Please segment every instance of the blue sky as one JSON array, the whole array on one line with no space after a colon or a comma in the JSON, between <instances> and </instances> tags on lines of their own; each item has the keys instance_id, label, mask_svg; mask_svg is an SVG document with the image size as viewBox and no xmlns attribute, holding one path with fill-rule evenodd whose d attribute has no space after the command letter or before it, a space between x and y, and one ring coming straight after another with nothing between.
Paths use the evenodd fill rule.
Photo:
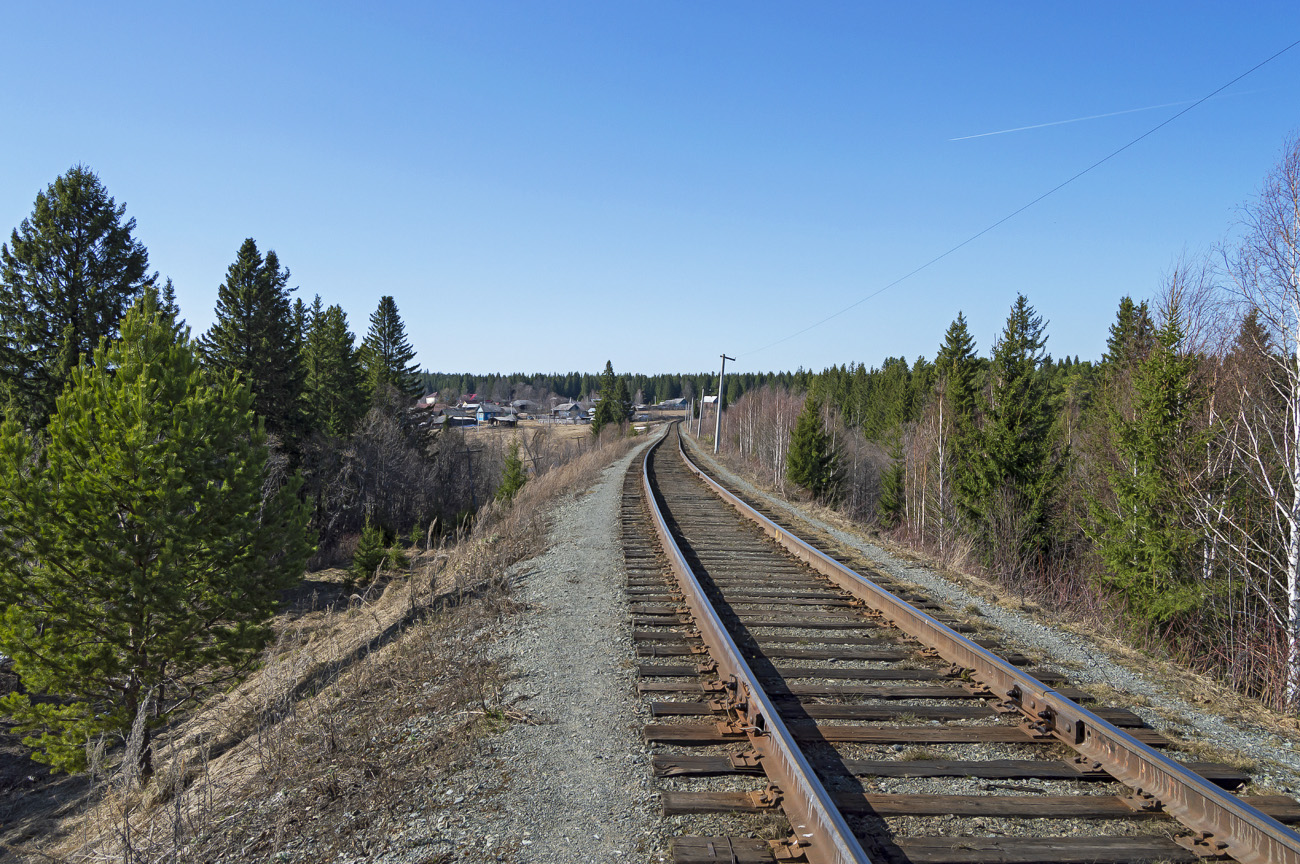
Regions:
<instances>
[{"instance_id":1,"label":"blue sky","mask_svg":"<svg viewBox=\"0 0 1300 864\"><path fill-rule=\"evenodd\" d=\"M197 333L210 326L217 287L245 236L276 250L302 296L342 305L359 337L381 294L394 295L423 366L446 371L584 370L671 371L712 369L725 349L740 370L790 369L934 353L948 323L963 309L985 354L1019 291L1049 320L1049 351L1097 358L1120 296L1152 296L1179 255L1206 253L1229 237L1237 215L1300 125L1300 46L1031 209L916 276L808 333L784 338L888 284L1178 112L1177 106L957 141L964 136L1201 98L1300 37L1300 3L974 3L490 2L470 3L24 4L7 8L0 43L6 134L0 138L0 228L5 235L30 212L35 194L74 163L89 164L134 219L156 269L175 280L183 313Z\"/></svg>"}]
</instances>

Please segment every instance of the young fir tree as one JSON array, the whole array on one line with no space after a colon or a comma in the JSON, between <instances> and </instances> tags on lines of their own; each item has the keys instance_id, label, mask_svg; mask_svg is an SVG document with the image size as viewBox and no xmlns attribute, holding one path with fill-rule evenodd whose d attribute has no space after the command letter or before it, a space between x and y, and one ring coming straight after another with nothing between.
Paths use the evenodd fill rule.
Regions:
<instances>
[{"instance_id":1,"label":"young fir tree","mask_svg":"<svg viewBox=\"0 0 1300 864\"><path fill-rule=\"evenodd\" d=\"M505 460L502 479L495 496L497 501L510 502L527 481L523 461L519 455L519 445L517 441L511 444Z\"/></svg>"},{"instance_id":2,"label":"young fir tree","mask_svg":"<svg viewBox=\"0 0 1300 864\"><path fill-rule=\"evenodd\" d=\"M206 365L219 380L237 372L252 392L254 410L265 422L266 431L279 437L287 450L294 452L304 431L303 382L298 330L295 325L288 287L290 272L280 267L276 253L269 250L263 258L253 238L247 238L241 246L234 263L229 266L225 280L219 287L215 321L201 341Z\"/></svg>"},{"instance_id":3,"label":"young fir tree","mask_svg":"<svg viewBox=\"0 0 1300 864\"><path fill-rule=\"evenodd\" d=\"M246 670L271 635L265 624L282 590L300 576L309 551L306 507L297 500L298 478L264 498L265 437L251 410L251 395L242 381L205 374L188 334L160 309L152 289L122 320L120 340L107 342L74 370L48 427L48 445L38 455L24 429L10 420L0 427L0 638L0 650L11 656L29 691L56 697L36 700L17 692L0 701L40 760L64 771L83 767L87 742L103 733L125 736L138 714L147 717L140 767L145 776L152 770L148 730L215 684L224 685Z\"/></svg>"},{"instance_id":4,"label":"young fir tree","mask_svg":"<svg viewBox=\"0 0 1300 864\"><path fill-rule=\"evenodd\" d=\"M10 242L0 247L0 412L31 430L43 429L70 372L82 358L90 359L102 338L115 338L123 313L157 278L147 274L148 258L145 247L132 236L136 220L125 218L125 205L118 206L91 169L78 165L56 179L44 192L38 193L32 214L11 234Z\"/></svg>"},{"instance_id":5,"label":"young fir tree","mask_svg":"<svg viewBox=\"0 0 1300 864\"><path fill-rule=\"evenodd\" d=\"M370 326L361 350L361 362L365 385L373 398L380 399L388 388L395 389L402 398L417 399L423 391L418 365L411 362L416 355L408 340L394 298L386 295L381 298L377 308L370 316Z\"/></svg>"},{"instance_id":6,"label":"young fir tree","mask_svg":"<svg viewBox=\"0 0 1300 864\"><path fill-rule=\"evenodd\" d=\"M825 498L833 492L835 480L836 460L829 435L826 431L821 416L821 404L809 394L792 433L787 458L787 477L791 482L808 489L819 499Z\"/></svg>"},{"instance_id":7,"label":"young fir tree","mask_svg":"<svg viewBox=\"0 0 1300 864\"><path fill-rule=\"evenodd\" d=\"M346 315L338 305L324 307L318 295L307 313L303 355L308 414L313 428L333 436L342 437L348 435L365 409L362 373L358 353L354 346L354 336L348 329Z\"/></svg>"},{"instance_id":8,"label":"young fir tree","mask_svg":"<svg viewBox=\"0 0 1300 864\"><path fill-rule=\"evenodd\" d=\"M383 529L367 516L349 570L349 583L353 585L365 585L373 579L380 568L388 563L389 553Z\"/></svg>"},{"instance_id":9,"label":"young fir tree","mask_svg":"<svg viewBox=\"0 0 1300 864\"><path fill-rule=\"evenodd\" d=\"M1204 449L1206 435L1193 427L1201 398L1194 385L1195 359L1182 350L1183 332L1176 306L1155 336L1154 343L1137 365L1134 375L1134 411L1131 419L1109 404L1108 423L1111 438L1120 460L1106 471L1115 502L1108 505L1094 499L1089 501L1092 525L1085 529L1106 566L1102 581L1122 595L1136 616L1147 625L1159 626L1197 607L1202 589L1194 553L1196 539L1190 504L1179 475Z\"/></svg>"},{"instance_id":10,"label":"young fir tree","mask_svg":"<svg viewBox=\"0 0 1300 864\"><path fill-rule=\"evenodd\" d=\"M1004 329L993 348L991 400L986 409L986 422L977 439L978 448L959 491L959 502L972 527L983 530L988 541L1014 545L1024 554L1041 550L1049 538L1049 508L1063 476L1065 454L1056 453L1052 412L1046 378L1041 372L1046 362L1044 323L1021 294L1013 305Z\"/></svg>"}]
</instances>

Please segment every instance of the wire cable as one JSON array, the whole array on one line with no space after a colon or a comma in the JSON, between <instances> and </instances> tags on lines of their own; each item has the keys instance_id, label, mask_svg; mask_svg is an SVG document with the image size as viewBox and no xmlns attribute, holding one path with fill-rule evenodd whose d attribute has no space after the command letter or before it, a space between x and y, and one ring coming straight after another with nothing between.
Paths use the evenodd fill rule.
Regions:
<instances>
[{"instance_id":1,"label":"wire cable","mask_svg":"<svg viewBox=\"0 0 1300 864\"><path fill-rule=\"evenodd\" d=\"M1300 44L1300 40L1296 40L1213 91L1197 100L1150 129L1015 210L891 282L837 311L799 330L756 349L740 353L739 358L761 352L815 329L889 290L930 267L1000 226L1134 146L1143 140L1294 48Z\"/></svg>"}]
</instances>

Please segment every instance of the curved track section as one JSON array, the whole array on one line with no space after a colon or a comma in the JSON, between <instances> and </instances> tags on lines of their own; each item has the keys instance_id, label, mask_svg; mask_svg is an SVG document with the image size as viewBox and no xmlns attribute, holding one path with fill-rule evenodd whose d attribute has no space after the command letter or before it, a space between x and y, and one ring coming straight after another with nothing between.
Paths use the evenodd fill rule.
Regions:
<instances>
[{"instance_id":1,"label":"curved track section","mask_svg":"<svg viewBox=\"0 0 1300 864\"><path fill-rule=\"evenodd\" d=\"M685 604L714 662L727 693L725 707L744 716L742 728L774 784L773 794L785 796L785 809L794 832L787 844L790 854L803 854L811 864L872 864L870 860L800 748L715 609L671 533L655 495L650 476L650 455L642 465L643 492L650 508L653 525L683 593Z\"/></svg>"},{"instance_id":2,"label":"curved track section","mask_svg":"<svg viewBox=\"0 0 1300 864\"><path fill-rule=\"evenodd\" d=\"M1225 765L1179 761L1159 751L1170 744L1126 709L1082 707L1086 694L1069 687L1060 674L1022 669L1030 660L1002 650L958 617L882 578L869 579L759 513L688 459L675 432L649 452L639 472L640 500L672 582L656 582L647 566L629 587L642 656L695 656L706 661L693 666L650 664L640 666L643 693L703 693L710 701L655 702L651 711L666 721L646 727L647 741L674 746L713 748L705 755L657 756L656 769L662 776L767 775L767 787L756 791L666 792L668 813L784 810L792 830L785 840L701 836L682 838L673 851L678 862L805 860L812 862L1064 862L1185 861L1230 856L1240 861L1300 864L1300 837L1280 821L1300 822L1300 805L1282 796L1257 796L1245 801L1221 789L1249 779ZM970 791L971 779L1034 781L1051 789L987 782L974 794L897 794L895 782L863 778L952 778L953 791ZM630 532L633 478L630 472L624 498L625 533ZM989 837L976 834L991 819L1001 820ZM1068 746L1074 758L1041 759ZM1068 825L1069 835L1052 835L1051 825ZM986 794L997 787L1017 794Z\"/></svg>"}]
</instances>

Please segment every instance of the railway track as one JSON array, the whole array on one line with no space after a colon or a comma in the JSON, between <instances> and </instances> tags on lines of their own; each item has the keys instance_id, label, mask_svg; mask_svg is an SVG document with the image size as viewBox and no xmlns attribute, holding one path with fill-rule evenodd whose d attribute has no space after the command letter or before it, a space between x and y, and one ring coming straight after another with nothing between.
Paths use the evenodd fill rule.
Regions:
<instances>
[{"instance_id":1,"label":"railway track","mask_svg":"<svg viewBox=\"0 0 1300 864\"><path fill-rule=\"evenodd\" d=\"M666 814L696 827L715 817L721 831L678 836L672 849L675 862L914 862L918 864L1236 860L1300 864L1300 805L1286 796L1233 796L1250 778L1228 765L1191 761L1129 709L1093 705L1059 673L1037 668L962 618L876 572L859 573L825 552L810 546L710 478L685 457L675 428L625 477L622 520L638 679L655 721L645 726Z\"/></svg>"}]
</instances>

